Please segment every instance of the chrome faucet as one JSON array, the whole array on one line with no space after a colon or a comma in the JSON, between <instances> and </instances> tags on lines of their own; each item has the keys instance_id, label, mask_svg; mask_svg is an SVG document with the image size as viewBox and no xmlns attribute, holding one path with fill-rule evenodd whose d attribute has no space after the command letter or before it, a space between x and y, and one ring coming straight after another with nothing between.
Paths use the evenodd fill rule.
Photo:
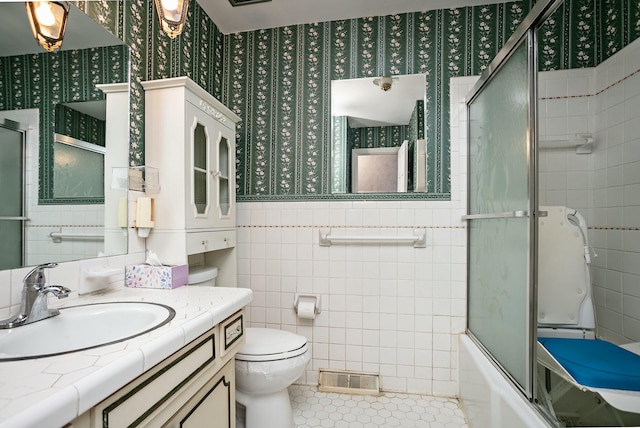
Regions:
<instances>
[{"instance_id":1,"label":"chrome faucet","mask_svg":"<svg viewBox=\"0 0 640 428\"><path fill-rule=\"evenodd\" d=\"M23 286L20 310L18 314L8 319L0 321L0 329L8 329L28 324L51 317L59 315L59 311L55 309L48 309L47 293L51 293L59 299L67 297L71 291L65 287L57 285L46 285L46 279L44 273L44 269L57 267L57 263L45 263L37 266L30 271L23 280Z\"/></svg>"}]
</instances>

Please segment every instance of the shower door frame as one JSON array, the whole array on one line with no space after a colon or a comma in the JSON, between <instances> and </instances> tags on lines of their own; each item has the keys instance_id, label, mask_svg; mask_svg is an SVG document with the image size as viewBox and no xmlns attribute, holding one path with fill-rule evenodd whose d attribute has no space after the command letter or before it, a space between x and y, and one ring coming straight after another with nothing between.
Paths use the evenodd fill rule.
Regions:
<instances>
[{"instance_id":1,"label":"shower door frame","mask_svg":"<svg viewBox=\"0 0 640 428\"><path fill-rule=\"evenodd\" d=\"M522 43L527 43L527 119L526 148L528 160L528 210L504 213L482 214L470 215L471 203L471 156L467 156L467 214L462 219L469 221L480 219L514 217L528 217L528 250L529 256L527 278L527 324L528 346L525 384L521 385L503 366L471 331L469 324L470 299L467 300L467 320L466 333L488 358L531 403L537 396L536 383L537 297L537 252L538 248L537 229L537 218L545 215L539 211L537 191L538 187L538 107L537 94L538 56L537 29L565 0L539 0L493 60L467 96L466 106L468 122L470 118L470 107L473 102ZM470 287L470 230L467 226L467 287ZM467 126L467 143L471 144L471 127ZM467 296L472 295L467 288Z\"/></svg>"},{"instance_id":2,"label":"shower door frame","mask_svg":"<svg viewBox=\"0 0 640 428\"><path fill-rule=\"evenodd\" d=\"M21 225L20 232L21 236L20 245L20 257L21 263L20 265L15 268L24 266L26 259L26 251L25 238L26 234L25 227L25 222L30 219L26 216L26 199L25 195L26 177L26 132L26 128L19 123L6 118L0 118L0 127L19 133L21 140L21 157L20 161L21 175L22 182L20 183L21 189L21 199L20 216L0 217L0 221L19 221Z\"/></svg>"}]
</instances>

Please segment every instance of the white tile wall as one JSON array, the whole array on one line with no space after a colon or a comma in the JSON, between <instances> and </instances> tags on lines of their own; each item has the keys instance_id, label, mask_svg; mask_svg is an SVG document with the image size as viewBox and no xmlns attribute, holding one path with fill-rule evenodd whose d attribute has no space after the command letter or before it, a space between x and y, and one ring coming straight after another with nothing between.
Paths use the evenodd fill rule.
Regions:
<instances>
[{"instance_id":1,"label":"white tile wall","mask_svg":"<svg viewBox=\"0 0 640 428\"><path fill-rule=\"evenodd\" d=\"M600 332L605 337L616 342L640 341L640 214L640 99L640 41L636 41L596 68L596 137L601 143L593 156L593 211L594 219L593 226L598 227L592 242L600 256L594 262L594 269L596 301Z\"/></svg>"},{"instance_id":2,"label":"white tile wall","mask_svg":"<svg viewBox=\"0 0 640 428\"><path fill-rule=\"evenodd\" d=\"M618 343L640 340L640 211L640 72L640 41L636 41L594 69L571 70L541 74L540 126L542 139L558 140L572 137L573 133L589 132L595 136L595 146L592 155L578 155L571 149L544 150L540 154L540 196L542 204L569 206L580 210L586 216L590 229L590 242L598 254L592 265L594 292L600 336Z\"/></svg>"},{"instance_id":3,"label":"white tile wall","mask_svg":"<svg viewBox=\"0 0 640 428\"><path fill-rule=\"evenodd\" d=\"M326 368L381 372L383 389L391 391L456 394L456 355L451 336L464 330L465 293L464 276L457 274L464 266L464 228L450 220L454 202L344 202L247 203L239 204L238 229L239 285L253 289L254 297L249 312L250 325L285 329L305 335L312 344L312 362L302 383L316 383L318 369ZM409 244L335 244L321 248L318 243L319 232L330 227L333 234L410 236L417 227L427 228L427 248L415 248ZM294 293L311 293L321 297L322 311L313 321L297 318L293 309Z\"/></svg>"},{"instance_id":4,"label":"white tile wall","mask_svg":"<svg viewBox=\"0 0 640 428\"><path fill-rule=\"evenodd\" d=\"M0 271L0 319L5 319L18 313L20 305L23 286L23 279L33 266L16 269ZM122 268L123 275L110 277L109 287L124 287L124 266L132 264L141 263L145 260L144 240L140 238L134 233L129 233L128 244L128 254L101 258L99 263L112 268ZM47 283L62 285L72 290L72 297L79 291L81 261L60 262L56 268L51 269L46 272ZM50 293L48 299L56 299Z\"/></svg>"},{"instance_id":5,"label":"white tile wall","mask_svg":"<svg viewBox=\"0 0 640 428\"><path fill-rule=\"evenodd\" d=\"M389 391L451 395L457 395L457 334L464 332L466 307L465 230L460 218L466 207L466 174L460 170L466 163L466 147L460 147L456 138L452 138L452 201L359 201L238 203L238 260L239 286L251 288L255 294L247 316L251 326L277 328L296 332L307 337L312 346L312 361L300 383L316 384L319 368L380 372L382 389ZM427 228L427 249L404 244L334 244L328 248L318 246L319 232L330 227L334 234L410 236L414 228ZM323 310L313 321L297 318L293 309L294 293L311 293L321 296ZM476 80L460 79L453 89L452 98L462 99ZM461 117L457 112L451 118L453 136L463 135L458 126L464 119L464 110Z\"/></svg>"},{"instance_id":6,"label":"white tile wall","mask_svg":"<svg viewBox=\"0 0 640 428\"><path fill-rule=\"evenodd\" d=\"M578 135L595 133L594 124L591 119L595 106L594 96L595 78L594 69L574 69L539 73L539 121L540 141L549 142L550 147L540 151L539 160L540 168L539 173L540 187L539 196L543 205L565 205L584 211L588 208L589 196L589 155L577 154L574 148L553 148L561 142L576 140Z\"/></svg>"}]
</instances>

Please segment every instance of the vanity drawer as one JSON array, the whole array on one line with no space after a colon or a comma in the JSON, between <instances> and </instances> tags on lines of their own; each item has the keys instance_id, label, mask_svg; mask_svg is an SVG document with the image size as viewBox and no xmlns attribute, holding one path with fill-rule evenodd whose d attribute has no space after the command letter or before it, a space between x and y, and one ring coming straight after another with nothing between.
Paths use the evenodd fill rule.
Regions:
<instances>
[{"instance_id":1,"label":"vanity drawer","mask_svg":"<svg viewBox=\"0 0 640 428\"><path fill-rule=\"evenodd\" d=\"M219 358L217 354L218 328L214 328L193 342L187 348L160 364L107 399L93 409L92 418L97 426L108 427L119 427L145 425L151 419L157 419L159 415L168 413L173 414L190 398L186 391L200 388L215 371L213 367L217 366Z\"/></svg>"},{"instance_id":2,"label":"vanity drawer","mask_svg":"<svg viewBox=\"0 0 640 428\"><path fill-rule=\"evenodd\" d=\"M235 247L236 243L236 239L235 230L218 230L220 231L196 232L191 232L186 234L186 242L187 252L189 255Z\"/></svg>"},{"instance_id":3,"label":"vanity drawer","mask_svg":"<svg viewBox=\"0 0 640 428\"><path fill-rule=\"evenodd\" d=\"M244 342L244 311L241 310L228 318L220 324L220 356L223 356L231 351L236 352Z\"/></svg>"}]
</instances>

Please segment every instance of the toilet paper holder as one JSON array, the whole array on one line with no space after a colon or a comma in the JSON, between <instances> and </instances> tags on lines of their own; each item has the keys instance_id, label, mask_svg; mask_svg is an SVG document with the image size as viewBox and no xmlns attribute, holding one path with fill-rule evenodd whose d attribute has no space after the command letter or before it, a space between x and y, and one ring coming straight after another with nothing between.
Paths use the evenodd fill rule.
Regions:
<instances>
[{"instance_id":1,"label":"toilet paper holder","mask_svg":"<svg viewBox=\"0 0 640 428\"><path fill-rule=\"evenodd\" d=\"M296 294L294 298L294 302L293 306L297 314L298 312L298 308L301 301L308 301L312 300L315 301L315 305L314 310L315 314L319 314L321 311L321 296L317 295L300 294Z\"/></svg>"}]
</instances>

